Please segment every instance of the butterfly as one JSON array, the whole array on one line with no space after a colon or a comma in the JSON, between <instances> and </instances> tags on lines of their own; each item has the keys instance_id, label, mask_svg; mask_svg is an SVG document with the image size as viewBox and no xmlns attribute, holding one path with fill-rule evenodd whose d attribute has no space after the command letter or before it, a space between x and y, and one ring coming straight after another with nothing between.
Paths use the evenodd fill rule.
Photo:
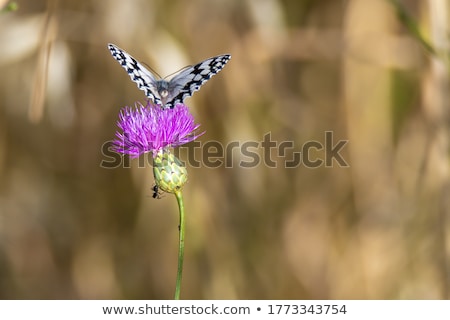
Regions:
<instances>
[{"instance_id":1,"label":"butterfly","mask_svg":"<svg viewBox=\"0 0 450 320\"><path fill-rule=\"evenodd\" d=\"M138 88L144 91L146 96L154 103L160 105L163 109L170 108L174 108L176 104L183 103L184 99L191 96L194 92L199 90L202 85L221 70L230 59L231 55L227 54L216 56L205 60L195 65L186 67L177 72L170 80L156 76L134 58L126 52L113 44L107 44L112 55L122 66L127 72L132 80L137 83Z\"/></svg>"}]
</instances>

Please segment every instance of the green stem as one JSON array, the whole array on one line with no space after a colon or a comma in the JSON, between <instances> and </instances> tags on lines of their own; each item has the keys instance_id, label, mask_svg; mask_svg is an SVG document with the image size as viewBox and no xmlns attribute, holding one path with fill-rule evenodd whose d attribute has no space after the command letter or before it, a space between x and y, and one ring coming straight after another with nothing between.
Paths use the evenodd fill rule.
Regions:
<instances>
[{"instance_id":1,"label":"green stem","mask_svg":"<svg viewBox=\"0 0 450 320\"><path fill-rule=\"evenodd\" d=\"M181 191L176 191L175 195L177 199L179 210L179 243L178 266L177 277L176 282L175 295L174 299L179 301L180 295L181 285L183 265L184 255L184 235L185 231L184 212L184 208L183 199Z\"/></svg>"}]
</instances>

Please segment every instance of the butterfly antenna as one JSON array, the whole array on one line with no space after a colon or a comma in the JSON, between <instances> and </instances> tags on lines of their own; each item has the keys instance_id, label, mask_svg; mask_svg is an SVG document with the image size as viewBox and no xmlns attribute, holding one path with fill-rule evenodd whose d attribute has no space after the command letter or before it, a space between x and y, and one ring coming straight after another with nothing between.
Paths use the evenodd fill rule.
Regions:
<instances>
[{"instance_id":1,"label":"butterfly antenna","mask_svg":"<svg viewBox=\"0 0 450 320\"><path fill-rule=\"evenodd\" d=\"M188 65L164 77L164 79L170 78L176 74L177 74L183 71L184 70L189 68L193 66L192 65Z\"/></svg>"},{"instance_id":2,"label":"butterfly antenna","mask_svg":"<svg viewBox=\"0 0 450 320\"><path fill-rule=\"evenodd\" d=\"M153 69L146 63L145 62L141 62L141 64L145 65L149 70L157 76L160 78L158 79L162 79L162 77Z\"/></svg>"}]
</instances>

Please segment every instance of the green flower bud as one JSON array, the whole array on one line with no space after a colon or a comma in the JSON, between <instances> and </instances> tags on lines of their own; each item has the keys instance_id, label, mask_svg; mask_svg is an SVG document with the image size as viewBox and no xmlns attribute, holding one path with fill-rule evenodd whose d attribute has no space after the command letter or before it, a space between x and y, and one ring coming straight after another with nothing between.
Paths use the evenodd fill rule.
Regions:
<instances>
[{"instance_id":1,"label":"green flower bud","mask_svg":"<svg viewBox=\"0 0 450 320\"><path fill-rule=\"evenodd\" d=\"M185 167L178 158L169 152L160 152L154 159L153 166L153 170L156 186L157 184L158 188L165 192L171 193L175 193L181 190L184 185L187 181L187 171Z\"/></svg>"}]
</instances>

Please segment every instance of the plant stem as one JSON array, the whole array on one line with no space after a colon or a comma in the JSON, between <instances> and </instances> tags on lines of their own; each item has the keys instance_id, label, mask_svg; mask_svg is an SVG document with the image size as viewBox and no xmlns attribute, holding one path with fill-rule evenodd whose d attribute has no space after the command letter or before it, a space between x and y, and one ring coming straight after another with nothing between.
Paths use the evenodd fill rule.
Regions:
<instances>
[{"instance_id":1,"label":"plant stem","mask_svg":"<svg viewBox=\"0 0 450 320\"><path fill-rule=\"evenodd\" d=\"M180 296L181 284L183 267L184 253L184 235L185 231L184 212L184 208L183 199L181 191L176 191L175 195L177 199L179 210L179 243L178 266L177 277L176 282L175 295L174 299L179 301Z\"/></svg>"}]
</instances>

